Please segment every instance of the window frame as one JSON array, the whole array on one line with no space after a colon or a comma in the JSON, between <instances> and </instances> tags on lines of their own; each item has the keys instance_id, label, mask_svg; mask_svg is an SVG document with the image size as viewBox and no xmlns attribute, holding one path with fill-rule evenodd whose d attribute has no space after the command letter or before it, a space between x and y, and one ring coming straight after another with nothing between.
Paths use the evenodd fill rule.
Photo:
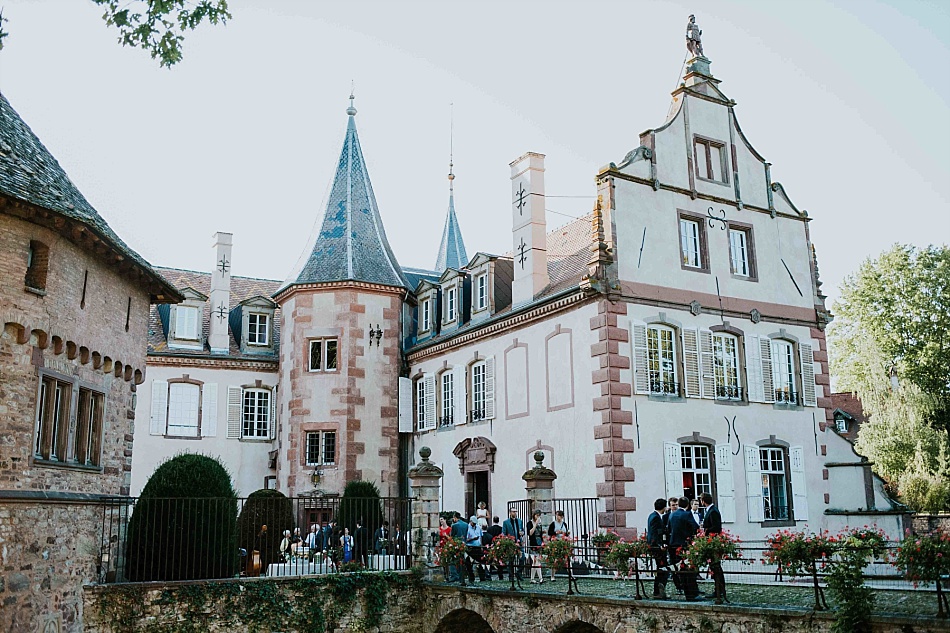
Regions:
<instances>
[{"instance_id":1,"label":"window frame","mask_svg":"<svg viewBox=\"0 0 950 633\"><path fill-rule=\"evenodd\" d=\"M187 439L201 439L203 396L203 383L189 379L179 378L167 380L166 407L166 411L164 435L166 438ZM170 432L172 407L172 388L179 385L186 385L197 389L198 398L197 401L197 412L195 424L195 435L189 435ZM175 425L182 428L191 428L181 425Z\"/></svg>"},{"instance_id":2,"label":"window frame","mask_svg":"<svg viewBox=\"0 0 950 633\"><path fill-rule=\"evenodd\" d=\"M728 401L744 401L744 395L741 360L743 353L741 337L730 332L712 331L712 346L714 385L715 390L714 399ZM734 349L731 357L734 367L734 383L727 383L729 369L726 365L726 341L734 341Z\"/></svg>"},{"instance_id":3,"label":"window frame","mask_svg":"<svg viewBox=\"0 0 950 633\"><path fill-rule=\"evenodd\" d=\"M473 363L470 368L469 389L471 402L470 417L471 422L478 422L486 419L487 387L487 368L485 360L480 360Z\"/></svg>"},{"instance_id":4,"label":"window frame","mask_svg":"<svg viewBox=\"0 0 950 633\"><path fill-rule=\"evenodd\" d=\"M729 251L729 257L730 271L733 278L747 281L758 282L756 255L753 226L750 224L740 222L730 221L727 224L727 239ZM733 232L744 234L747 274L743 274L737 271L735 265L735 257L732 236Z\"/></svg>"},{"instance_id":5,"label":"window frame","mask_svg":"<svg viewBox=\"0 0 950 633\"><path fill-rule=\"evenodd\" d=\"M800 366L797 344L786 339L771 338L771 360L774 404L796 406L800 405L801 392L798 390ZM787 350L787 355L778 353L783 348ZM782 362L778 361L782 358Z\"/></svg>"},{"instance_id":6,"label":"window frame","mask_svg":"<svg viewBox=\"0 0 950 633\"><path fill-rule=\"evenodd\" d=\"M175 316L175 324L174 339L193 342L200 341L201 319L201 311L199 307L195 306L178 304L174 306ZM194 314L194 325L193 332L188 332L189 336L182 333L182 316L185 314Z\"/></svg>"},{"instance_id":7,"label":"window frame","mask_svg":"<svg viewBox=\"0 0 950 633\"><path fill-rule=\"evenodd\" d=\"M257 346L270 346L270 329L271 319L269 314L261 312L248 311L248 318L247 344ZM257 325L253 330L258 339L263 332L263 341L257 340L252 340L251 336L252 330L251 320L256 317L257 321ZM262 329L260 321L263 318L263 327Z\"/></svg>"},{"instance_id":8,"label":"window frame","mask_svg":"<svg viewBox=\"0 0 950 633\"><path fill-rule=\"evenodd\" d=\"M474 290L475 288L475 299L474 303L476 307L475 310L480 311L487 309L489 305L488 290L488 273L486 272L480 274L475 277Z\"/></svg>"},{"instance_id":9,"label":"window frame","mask_svg":"<svg viewBox=\"0 0 950 633\"><path fill-rule=\"evenodd\" d=\"M681 387L679 380L680 373L679 368L679 357L677 350L678 333L675 327L660 323L647 323L646 328L646 337L647 341L646 354L647 369L650 393L651 395L672 396L679 396ZM671 358L668 368L663 366L666 359L662 357L660 346L655 351L651 345L652 340L651 333L657 331L656 342L660 342L660 332L668 333L670 338L669 342ZM671 367L672 372L672 381L663 380L663 374L668 373ZM656 363L658 368L654 369L654 352L656 352Z\"/></svg>"},{"instance_id":10,"label":"window frame","mask_svg":"<svg viewBox=\"0 0 950 633\"><path fill-rule=\"evenodd\" d=\"M417 431L425 431L425 381L424 377L420 377L414 380L414 403L415 425Z\"/></svg>"},{"instance_id":11,"label":"window frame","mask_svg":"<svg viewBox=\"0 0 950 633\"><path fill-rule=\"evenodd\" d=\"M420 332L428 332L431 328L431 304L432 300L431 297L422 298L420 309L421 314L420 323Z\"/></svg>"},{"instance_id":12,"label":"window frame","mask_svg":"<svg viewBox=\"0 0 950 633\"><path fill-rule=\"evenodd\" d=\"M680 462L683 491L681 496L685 496L691 500L700 498L701 493L708 492L715 498L716 484L715 447L703 442L686 442L680 444ZM685 478L688 473L692 473L693 481L693 498L686 494ZM708 480L701 490L697 475L706 475ZM697 459L704 459L706 463L706 468L700 468L695 466ZM703 457L695 454L700 448L706 453ZM691 460L692 466L686 467L687 459ZM685 454L689 452L689 457Z\"/></svg>"},{"instance_id":13,"label":"window frame","mask_svg":"<svg viewBox=\"0 0 950 633\"><path fill-rule=\"evenodd\" d=\"M438 422L438 428L454 426L455 422L454 418L455 396L454 374L451 368L448 368L439 375L438 390L438 395L439 399L438 406L439 417Z\"/></svg>"},{"instance_id":14,"label":"window frame","mask_svg":"<svg viewBox=\"0 0 950 633\"><path fill-rule=\"evenodd\" d=\"M783 522L794 521L794 515L792 506L793 492L790 487L791 483L789 456L789 450L783 446L768 445L759 447L760 483L762 494L762 500L764 523ZM771 478L777 476L782 476L782 485L776 487L776 491L781 491L784 496L785 503L784 508L784 516L774 516L769 500L771 499L773 482ZM776 463L781 464L782 470L778 471L771 467ZM776 452L781 456L778 460L773 459ZM768 464L769 468L762 468L763 464ZM768 457L762 458L765 453Z\"/></svg>"},{"instance_id":15,"label":"window frame","mask_svg":"<svg viewBox=\"0 0 950 633\"><path fill-rule=\"evenodd\" d=\"M273 404L273 393L270 389L254 387L246 387L242 389L241 400L242 404L241 413L241 431L240 440L270 440L271 432ZM248 396L252 394L256 394L256 403L252 404L257 410L256 414L261 412L261 396L266 396L266 406L262 409L266 415L262 431L259 426L262 420L256 419L248 419ZM255 432L248 433L248 423Z\"/></svg>"},{"instance_id":16,"label":"window frame","mask_svg":"<svg viewBox=\"0 0 950 633\"><path fill-rule=\"evenodd\" d=\"M723 185L729 185L729 168L727 148L726 142L700 135L693 134L693 160L695 167L694 171L696 178L702 181ZM720 172L717 178L713 171L712 155L714 150L718 150ZM706 167L706 173L701 175L699 158L701 146L703 150L703 156Z\"/></svg>"},{"instance_id":17,"label":"window frame","mask_svg":"<svg viewBox=\"0 0 950 633\"><path fill-rule=\"evenodd\" d=\"M445 289L446 300L445 323L451 323L456 321L458 309L457 302L457 287L454 285Z\"/></svg>"},{"instance_id":18,"label":"window frame","mask_svg":"<svg viewBox=\"0 0 950 633\"><path fill-rule=\"evenodd\" d=\"M305 466L309 467L326 466L336 466L338 453L336 437L337 433L336 429L324 429L318 430L305 431L304 444L304 456ZM317 461L311 461L311 436L316 436L316 444ZM328 436L332 436L333 440L333 459L329 462L327 459Z\"/></svg>"},{"instance_id":19,"label":"window frame","mask_svg":"<svg viewBox=\"0 0 950 633\"><path fill-rule=\"evenodd\" d=\"M340 349L338 337L320 337L318 338L309 338L307 342L308 350L307 354L308 362L308 373L338 373L340 364ZM314 369L313 362L313 353L315 344L319 348L320 358L318 367ZM334 349L334 367L328 367L329 349L332 342Z\"/></svg>"},{"instance_id":20,"label":"window frame","mask_svg":"<svg viewBox=\"0 0 950 633\"><path fill-rule=\"evenodd\" d=\"M38 240L30 240L27 252L27 267L24 276L24 285L27 290L37 294L43 295L46 291L48 278L50 255L50 249L47 244Z\"/></svg>"},{"instance_id":21,"label":"window frame","mask_svg":"<svg viewBox=\"0 0 950 633\"><path fill-rule=\"evenodd\" d=\"M38 376L32 459L37 464L102 472L102 446L105 423L107 397L105 392L76 378L41 369ZM60 402L57 415L55 398L51 401L48 395L50 387L59 390ZM52 425L48 417L51 413L57 418Z\"/></svg>"},{"instance_id":22,"label":"window frame","mask_svg":"<svg viewBox=\"0 0 950 633\"><path fill-rule=\"evenodd\" d=\"M847 418L843 416L835 416L835 428L839 434L847 434L849 431L849 422Z\"/></svg>"},{"instance_id":23,"label":"window frame","mask_svg":"<svg viewBox=\"0 0 950 633\"><path fill-rule=\"evenodd\" d=\"M710 273L708 251L707 235L705 222L706 218L688 211L678 210L676 229L679 262L682 270L686 270L696 272ZM698 248L699 266L694 266L686 263L686 257L687 253L684 249L684 244L682 228L684 222L691 222L695 224L696 228L696 238L698 241Z\"/></svg>"}]
</instances>

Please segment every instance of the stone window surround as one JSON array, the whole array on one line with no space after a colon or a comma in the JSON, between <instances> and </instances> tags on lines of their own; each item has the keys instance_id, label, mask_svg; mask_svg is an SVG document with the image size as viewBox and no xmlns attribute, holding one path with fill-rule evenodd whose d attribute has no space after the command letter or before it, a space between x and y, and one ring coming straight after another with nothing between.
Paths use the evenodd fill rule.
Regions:
<instances>
[{"instance_id":1,"label":"stone window surround","mask_svg":"<svg viewBox=\"0 0 950 633\"><path fill-rule=\"evenodd\" d=\"M717 404L727 406L749 406L748 391L748 384L746 360L746 336L743 330L731 325L728 321L724 321L722 325L714 325L709 328L713 335L718 333L725 334L729 334L736 337L737 341L737 370L739 387L742 389L742 396L739 400L734 400L715 398L712 400Z\"/></svg>"},{"instance_id":2,"label":"stone window surround","mask_svg":"<svg viewBox=\"0 0 950 633\"><path fill-rule=\"evenodd\" d=\"M790 444L783 440L777 439L775 435L770 435L769 439L756 441L755 444L759 449L766 448L783 448L784 465L786 481L786 495L788 510L788 519L773 520L769 519L760 523L761 526L766 528L785 527L792 527L796 526L796 521L794 518L794 492L792 488L791 481L790 455L789 454Z\"/></svg>"},{"instance_id":3,"label":"stone window surround","mask_svg":"<svg viewBox=\"0 0 950 633\"><path fill-rule=\"evenodd\" d=\"M267 385L263 384L262 380L258 379L254 384L241 385L241 434L239 440L247 442L271 442L271 435L275 435L275 430L274 425L276 425L275 415L276 409L276 390L274 386ZM268 419L268 433L266 437L249 436L245 436L244 431L244 396L245 392L250 390L259 391L264 391L269 393Z\"/></svg>"},{"instance_id":4,"label":"stone window surround","mask_svg":"<svg viewBox=\"0 0 950 633\"><path fill-rule=\"evenodd\" d=\"M711 494L718 504L717 460L716 462L716 448L717 444L715 439L702 435L697 431L693 431L691 435L677 438L676 442L681 445L703 445L708 447Z\"/></svg>"},{"instance_id":5,"label":"stone window surround","mask_svg":"<svg viewBox=\"0 0 950 633\"><path fill-rule=\"evenodd\" d=\"M80 388L100 394L103 398L103 408L100 429L99 448L100 454L98 466L75 464L58 460L48 460L38 456L31 449L30 463L37 466L95 473L103 473L102 460L102 438L106 425L108 396L101 386L81 380L76 376L72 376L45 368L37 368L37 374L38 378L35 403L39 406L41 400L40 396L44 377L52 378L58 381L71 384L72 388L70 394L68 424L71 430L75 421L78 425L78 397ZM39 430L38 419L34 423L33 435L31 439L33 448L36 444L35 435ZM67 430L67 443L70 434Z\"/></svg>"},{"instance_id":6,"label":"stone window surround","mask_svg":"<svg viewBox=\"0 0 950 633\"><path fill-rule=\"evenodd\" d=\"M465 412L469 423L476 424L487 421L486 419L474 420L473 409L474 411L474 366L480 363L484 364L487 358L482 356L475 350L473 358L466 365L466 395ZM487 399L487 373L485 374L486 384L482 387Z\"/></svg>"},{"instance_id":7,"label":"stone window surround","mask_svg":"<svg viewBox=\"0 0 950 633\"><path fill-rule=\"evenodd\" d=\"M677 209L676 222L676 234L677 255L682 270L711 274L708 251L708 238L706 228L706 217L691 211L681 209ZM689 266L683 260L682 242L680 224L681 220L688 220L696 222L698 227L698 233L700 257L700 267Z\"/></svg>"},{"instance_id":8,"label":"stone window surround","mask_svg":"<svg viewBox=\"0 0 950 633\"><path fill-rule=\"evenodd\" d=\"M48 245L43 242L36 240L30 240L27 253L27 266L24 278L24 289L28 292L41 296L45 296L46 290L47 279L49 268L50 250Z\"/></svg>"},{"instance_id":9,"label":"stone window surround","mask_svg":"<svg viewBox=\"0 0 950 633\"><path fill-rule=\"evenodd\" d=\"M300 445L301 449L298 461L300 467L304 469L312 469L316 466L325 470L335 470L339 468L342 461L342 453L343 442L340 441L341 437L339 427L339 423L333 422L305 422L300 425L301 441ZM307 459L307 435L311 432L324 432L327 431L332 431L336 433L336 447L335 462L332 464L308 464Z\"/></svg>"},{"instance_id":10,"label":"stone window surround","mask_svg":"<svg viewBox=\"0 0 950 633\"><path fill-rule=\"evenodd\" d=\"M749 276L737 274L732 268L732 248L731 239L727 239L727 245L729 249L729 262L731 275L734 279L752 282L758 282L758 270L754 238L754 228L752 224L729 220L727 223L727 232L731 230L740 230L746 233L746 247L749 270Z\"/></svg>"},{"instance_id":11,"label":"stone window surround","mask_svg":"<svg viewBox=\"0 0 950 633\"><path fill-rule=\"evenodd\" d=\"M202 439L201 431L202 427L203 407L203 391L204 382L191 378L189 374L183 374L181 378L171 378L167 379L166 409L165 426L163 436L167 439L198 440ZM168 435L168 412L171 404L170 391L171 384L192 384L198 386L198 405L197 434L193 436ZM243 390L242 392L242 405L243 403Z\"/></svg>"},{"instance_id":12,"label":"stone window surround","mask_svg":"<svg viewBox=\"0 0 950 633\"><path fill-rule=\"evenodd\" d=\"M441 291L443 302L441 320L442 325L445 326L461 322L461 285L458 280L462 277L457 277L452 282L441 285ZM448 314L449 308L449 290L454 290L454 316L450 319Z\"/></svg>"},{"instance_id":13,"label":"stone window surround","mask_svg":"<svg viewBox=\"0 0 950 633\"><path fill-rule=\"evenodd\" d=\"M656 315L647 317L643 319L648 330L650 326L663 326L671 328L674 333L674 343L676 359L676 365L675 369L677 381L679 385L678 393L674 395L672 394L651 394L647 397L662 401L677 401L684 400L685 387L684 382L685 370L684 363L685 359L684 354L682 336L683 327L682 323L674 319L669 318L665 312L661 312Z\"/></svg>"},{"instance_id":14,"label":"stone window surround","mask_svg":"<svg viewBox=\"0 0 950 633\"><path fill-rule=\"evenodd\" d=\"M693 162L695 166L695 175L698 180L723 186L730 186L729 173L729 157L726 149L728 144L724 141L697 134L693 134ZM709 159L714 148L719 150L720 158L721 179L709 178L708 174L712 167ZM699 170L699 162L697 158L700 145L706 149L707 155L705 161L707 165L707 175L700 175Z\"/></svg>"},{"instance_id":15,"label":"stone window surround","mask_svg":"<svg viewBox=\"0 0 950 633\"><path fill-rule=\"evenodd\" d=\"M317 335L309 335L309 333L305 333L305 346L306 370L309 375L339 375L344 362L343 355L343 347L341 343L342 338L339 334ZM323 366L326 360L326 341L336 341L337 345L336 354L336 368L332 369L324 369ZM321 341L322 354L321 359L321 368L317 369L311 369L311 359L312 343Z\"/></svg>"},{"instance_id":16,"label":"stone window surround","mask_svg":"<svg viewBox=\"0 0 950 633\"><path fill-rule=\"evenodd\" d=\"M778 332L774 332L768 335L770 341L782 341L791 344L793 351L793 360L795 367L795 374L794 379L797 392L797 402L793 403L773 403L773 408L786 409L803 409L803 381L800 348L800 343L798 338L788 333L783 327ZM770 362L775 363L774 355Z\"/></svg>"}]
</instances>

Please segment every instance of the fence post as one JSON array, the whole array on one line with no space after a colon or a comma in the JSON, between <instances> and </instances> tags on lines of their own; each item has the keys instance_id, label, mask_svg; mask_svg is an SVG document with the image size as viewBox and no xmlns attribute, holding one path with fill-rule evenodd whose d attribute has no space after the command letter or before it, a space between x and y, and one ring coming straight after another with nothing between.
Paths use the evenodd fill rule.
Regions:
<instances>
[{"instance_id":1,"label":"fence post","mask_svg":"<svg viewBox=\"0 0 950 633\"><path fill-rule=\"evenodd\" d=\"M538 450L534 455L536 465L524 473L522 478L525 482L526 490L526 495L530 502L529 516L521 517L523 521L527 522L535 510L540 510L542 524L546 524L553 519L553 510L552 505L554 481L557 477L556 473L543 465L544 453Z\"/></svg>"},{"instance_id":2,"label":"fence post","mask_svg":"<svg viewBox=\"0 0 950 633\"><path fill-rule=\"evenodd\" d=\"M438 535L440 505L439 500L440 484L444 473L441 469L429 460L432 450L428 447L424 446L418 451L422 461L408 471L408 475L413 498L411 503L412 525L413 533L411 537L413 558L413 564L423 566L427 563L426 550L427 542L431 543L433 534Z\"/></svg>"}]
</instances>

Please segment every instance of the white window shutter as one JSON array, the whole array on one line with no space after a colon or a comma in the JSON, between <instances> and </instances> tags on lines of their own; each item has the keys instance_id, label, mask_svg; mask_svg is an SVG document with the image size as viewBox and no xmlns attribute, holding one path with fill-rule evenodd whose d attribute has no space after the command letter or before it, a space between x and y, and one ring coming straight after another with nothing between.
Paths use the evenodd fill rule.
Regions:
<instances>
[{"instance_id":1,"label":"white window shutter","mask_svg":"<svg viewBox=\"0 0 950 633\"><path fill-rule=\"evenodd\" d=\"M453 414L453 422L457 425L467 423L468 417L466 369L466 365L460 365L453 368L454 409Z\"/></svg>"},{"instance_id":2,"label":"white window shutter","mask_svg":"<svg viewBox=\"0 0 950 633\"><path fill-rule=\"evenodd\" d=\"M712 399L716 398L715 387L714 359L713 350L713 335L711 331L707 330L699 330L700 350L700 366L702 378L702 397Z\"/></svg>"},{"instance_id":3,"label":"white window shutter","mask_svg":"<svg viewBox=\"0 0 950 633\"><path fill-rule=\"evenodd\" d=\"M227 414L227 438L239 439L241 437L242 417L242 388L238 386L228 386Z\"/></svg>"},{"instance_id":4,"label":"white window shutter","mask_svg":"<svg viewBox=\"0 0 950 633\"><path fill-rule=\"evenodd\" d=\"M696 329L684 328L682 332L683 346L684 353L685 393L687 397L701 397L701 385L699 361L698 340L698 333Z\"/></svg>"},{"instance_id":5,"label":"white window shutter","mask_svg":"<svg viewBox=\"0 0 950 633\"><path fill-rule=\"evenodd\" d=\"M802 446L794 446L789 449L789 455L793 501L793 507L794 519L797 521L808 521L808 499L807 495L804 462L804 450Z\"/></svg>"},{"instance_id":6,"label":"white window shutter","mask_svg":"<svg viewBox=\"0 0 950 633\"><path fill-rule=\"evenodd\" d=\"M633 355L634 361L634 383L635 393L640 394L650 394L650 385L648 367L647 330L645 323L631 322Z\"/></svg>"},{"instance_id":7,"label":"white window shutter","mask_svg":"<svg viewBox=\"0 0 950 633\"><path fill-rule=\"evenodd\" d=\"M717 502L724 523L734 523L736 519L735 494L732 452L729 444L721 444L716 446L716 466Z\"/></svg>"},{"instance_id":8,"label":"white window shutter","mask_svg":"<svg viewBox=\"0 0 950 633\"><path fill-rule=\"evenodd\" d=\"M413 392L413 382L410 378L404 377L399 377L398 398L398 427L400 433L411 433L413 430L413 404L412 400Z\"/></svg>"},{"instance_id":9,"label":"white window shutter","mask_svg":"<svg viewBox=\"0 0 950 633\"><path fill-rule=\"evenodd\" d=\"M804 406L817 406L813 350L811 344L804 344L799 345L801 361L802 391L802 401Z\"/></svg>"},{"instance_id":10,"label":"white window shutter","mask_svg":"<svg viewBox=\"0 0 950 633\"><path fill-rule=\"evenodd\" d=\"M772 363L772 348L771 339L767 337L761 337L759 341L763 395L763 401L767 403L775 403L775 394Z\"/></svg>"},{"instance_id":11,"label":"white window shutter","mask_svg":"<svg viewBox=\"0 0 950 633\"><path fill-rule=\"evenodd\" d=\"M277 389L276 387L270 391L270 409L269 432L269 439L273 440L276 438L277 418Z\"/></svg>"},{"instance_id":12,"label":"white window shutter","mask_svg":"<svg viewBox=\"0 0 950 633\"><path fill-rule=\"evenodd\" d=\"M436 378L433 374L428 374L423 377L425 388L425 430L436 429Z\"/></svg>"},{"instance_id":13,"label":"white window shutter","mask_svg":"<svg viewBox=\"0 0 950 633\"><path fill-rule=\"evenodd\" d=\"M749 391L748 394L750 402L764 402L765 397L762 376L762 372L760 342L760 337L756 335L752 335L746 338L746 359L747 379Z\"/></svg>"},{"instance_id":14,"label":"white window shutter","mask_svg":"<svg viewBox=\"0 0 950 633\"><path fill-rule=\"evenodd\" d=\"M216 436L218 405L218 385L215 383L204 383L202 390L201 431L201 437L212 437Z\"/></svg>"},{"instance_id":15,"label":"white window shutter","mask_svg":"<svg viewBox=\"0 0 950 633\"><path fill-rule=\"evenodd\" d=\"M760 455L758 446L752 445L744 445L745 457L745 471L747 490L747 505L749 522L764 522L764 509L762 489Z\"/></svg>"},{"instance_id":16,"label":"white window shutter","mask_svg":"<svg viewBox=\"0 0 950 633\"><path fill-rule=\"evenodd\" d=\"M680 444L673 442L664 442L665 469L666 485L666 496L679 498L683 496L684 490L683 486L681 449Z\"/></svg>"},{"instance_id":17,"label":"white window shutter","mask_svg":"<svg viewBox=\"0 0 950 633\"><path fill-rule=\"evenodd\" d=\"M151 435L164 435L166 429L168 388L167 381L157 380L152 381L151 399L150 432Z\"/></svg>"},{"instance_id":18,"label":"white window shutter","mask_svg":"<svg viewBox=\"0 0 950 633\"><path fill-rule=\"evenodd\" d=\"M495 418L495 358L492 356L485 359L485 419L491 420Z\"/></svg>"}]
</instances>

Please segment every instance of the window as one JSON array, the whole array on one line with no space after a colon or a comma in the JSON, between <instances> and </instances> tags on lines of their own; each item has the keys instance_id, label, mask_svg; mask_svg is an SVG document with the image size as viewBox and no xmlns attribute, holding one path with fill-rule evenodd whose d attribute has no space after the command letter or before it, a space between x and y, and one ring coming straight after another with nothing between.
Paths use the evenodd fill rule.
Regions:
<instances>
[{"instance_id":1,"label":"window","mask_svg":"<svg viewBox=\"0 0 950 633\"><path fill-rule=\"evenodd\" d=\"M99 466L101 454L102 423L104 404L104 394L84 388L79 388L77 422L74 441L70 452L71 460L80 465L87 466Z\"/></svg>"},{"instance_id":2,"label":"window","mask_svg":"<svg viewBox=\"0 0 950 633\"><path fill-rule=\"evenodd\" d=\"M661 326L650 326L647 330L647 357L650 388L650 393L678 395L679 390L677 379L674 331L670 328Z\"/></svg>"},{"instance_id":3,"label":"window","mask_svg":"<svg viewBox=\"0 0 950 633\"><path fill-rule=\"evenodd\" d=\"M698 137L694 138L694 154L696 165L696 174L698 178L724 183L728 182L726 166L725 144L705 138Z\"/></svg>"},{"instance_id":4,"label":"window","mask_svg":"<svg viewBox=\"0 0 950 633\"><path fill-rule=\"evenodd\" d=\"M243 394L242 419L242 437L253 439L268 439L270 435L271 392L263 389L244 389Z\"/></svg>"},{"instance_id":5,"label":"window","mask_svg":"<svg viewBox=\"0 0 950 633\"><path fill-rule=\"evenodd\" d=\"M181 437L199 437L199 416L201 391L199 385L190 383L179 382L171 383L170 381L168 398L167 435Z\"/></svg>"},{"instance_id":6,"label":"window","mask_svg":"<svg viewBox=\"0 0 950 633\"><path fill-rule=\"evenodd\" d=\"M431 299L423 299L421 307L421 331L429 331L431 324Z\"/></svg>"},{"instance_id":7,"label":"window","mask_svg":"<svg viewBox=\"0 0 950 633\"><path fill-rule=\"evenodd\" d=\"M415 381L415 399L417 430L424 430L425 426L425 380L421 378Z\"/></svg>"},{"instance_id":8,"label":"window","mask_svg":"<svg viewBox=\"0 0 950 633\"><path fill-rule=\"evenodd\" d=\"M310 341L310 356L309 371L314 372L328 372L337 371L338 351L338 340L334 338L332 339L316 339Z\"/></svg>"},{"instance_id":9,"label":"window","mask_svg":"<svg viewBox=\"0 0 950 633\"><path fill-rule=\"evenodd\" d=\"M257 345L269 345L269 328L268 330L269 320L268 315L259 313L250 313L248 317L248 329L247 340L248 344Z\"/></svg>"},{"instance_id":10,"label":"window","mask_svg":"<svg viewBox=\"0 0 950 633\"><path fill-rule=\"evenodd\" d=\"M477 310L481 310L486 308L488 303L487 290L487 282L488 274L481 274L476 279L476 302Z\"/></svg>"},{"instance_id":11,"label":"window","mask_svg":"<svg viewBox=\"0 0 950 633\"><path fill-rule=\"evenodd\" d=\"M760 448L760 455L763 503L765 520L787 520L790 515L788 506L787 483L785 465L785 451L781 448Z\"/></svg>"},{"instance_id":12,"label":"window","mask_svg":"<svg viewBox=\"0 0 950 633\"><path fill-rule=\"evenodd\" d=\"M46 289L47 277L49 265L49 247L43 243L35 240L31 240L29 246L27 256L27 269L25 277L25 285L30 288L41 291Z\"/></svg>"},{"instance_id":13,"label":"window","mask_svg":"<svg viewBox=\"0 0 950 633\"><path fill-rule=\"evenodd\" d=\"M175 323L175 338L189 340L198 340L198 316L199 312L197 307L185 306L179 305L175 307Z\"/></svg>"},{"instance_id":14,"label":"window","mask_svg":"<svg viewBox=\"0 0 950 633\"><path fill-rule=\"evenodd\" d=\"M742 400L742 391L739 381L739 350L738 339L733 335L718 333L713 333L713 350L715 393L717 399Z\"/></svg>"},{"instance_id":15,"label":"window","mask_svg":"<svg viewBox=\"0 0 950 633\"><path fill-rule=\"evenodd\" d=\"M446 321L449 322L454 321L456 317L456 288L448 288L446 292Z\"/></svg>"},{"instance_id":16,"label":"window","mask_svg":"<svg viewBox=\"0 0 950 633\"><path fill-rule=\"evenodd\" d=\"M733 274L747 277L751 276L750 268L747 231L738 229L729 228L729 238L731 261L731 267Z\"/></svg>"},{"instance_id":17,"label":"window","mask_svg":"<svg viewBox=\"0 0 950 633\"><path fill-rule=\"evenodd\" d=\"M454 406L454 378L451 369L443 373L441 377L441 416L439 422L439 427L451 426L454 422L453 418Z\"/></svg>"},{"instance_id":18,"label":"window","mask_svg":"<svg viewBox=\"0 0 950 633\"><path fill-rule=\"evenodd\" d=\"M772 358L773 378L775 394L775 402L781 404L797 404L798 400L795 388L795 349L792 343L782 340L772 340Z\"/></svg>"},{"instance_id":19,"label":"window","mask_svg":"<svg viewBox=\"0 0 950 633\"><path fill-rule=\"evenodd\" d=\"M682 264L684 268L705 269L705 258L703 244L704 236L705 236L702 222L697 219L692 219L684 217L680 217L679 223L680 227L680 237Z\"/></svg>"},{"instance_id":20,"label":"window","mask_svg":"<svg viewBox=\"0 0 950 633\"><path fill-rule=\"evenodd\" d=\"M313 431L306 434L306 462L308 466L327 465L334 465L336 460L336 431Z\"/></svg>"},{"instance_id":21,"label":"window","mask_svg":"<svg viewBox=\"0 0 950 633\"><path fill-rule=\"evenodd\" d=\"M472 366L471 375L471 382L472 404L471 419L473 422L482 420L486 418L486 365L484 361L480 361Z\"/></svg>"},{"instance_id":22,"label":"window","mask_svg":"<svg viewBox=\"0 0 950 633\"><path fill-rule=\"evenodd\" d=\"M36 456L42 459L52 461L66 461L66 447L68 443L69 422L72 393L72 384L49 376L45 376L41 379L39 399L39 405L37 411L36 440L34 450Z\"/></svg>"},{"instance_id":23,"label":"window","mask_svg":"<svg viewBox=\"0 0 950 633\"><path fill-rule=\"evenodd\" d=\"M683 496L691 499L697 499L704 493L712 493L712 479L710 461L710 450L708 445L702 444L685 444L680 446L681 454L683 489Z\"/></svg>"},{"instance_id":24,"label":"window","mask_svg":"<svg viewBox=\"0 0 950 633\"><path fill-rule=\"evenodd\" d=\"M848 421L846 417L838 415L835 419L836 428L838 432L843 434L848 433Z\"/></svg>"}]
</instances>

